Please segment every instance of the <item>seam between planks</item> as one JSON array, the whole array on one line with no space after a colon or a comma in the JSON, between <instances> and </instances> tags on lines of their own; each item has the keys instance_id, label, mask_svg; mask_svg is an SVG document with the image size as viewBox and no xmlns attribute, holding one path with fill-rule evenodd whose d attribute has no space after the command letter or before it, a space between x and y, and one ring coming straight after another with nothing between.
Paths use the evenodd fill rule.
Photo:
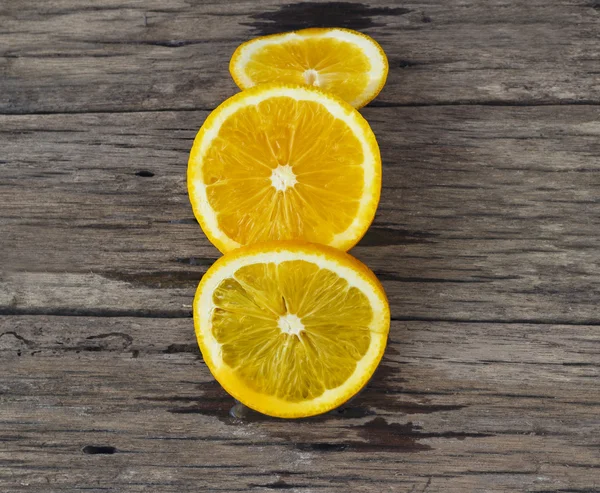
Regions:
<instances>
[{"instance_id":1,"label":"seam between planks","mask_svg":"<svg viewBox=\"0 0 600 493\"><path fill-rule=\"evenodd\" d=\"M588 100L568 100L570 101L548 102L522 102L500 101L466 102L446 102L420 103L394 103L382 101L373 103L365 107L367 109L375 109L423 107L452 107L463 106L476 107L480 106L503 107L549 107L580 106L600 106L600 101ZM137 109L111 110L107 109L85 110L68 110L62 111L0 112L0 116L36 116L92 114L124 114L147 113L176 112L189 112L202 111L211 112L216 108L196 107L185 107L175 108Z\"/></svg>"},{"instance_id":2,"label":"seam between planks","mask_svg":"<svg viewBox=\"0 0 600 493\"><path fill-rule=\"evenodd\" d=\"M55 309L37 309L33 308L25 309L0 307L0 316L54 316L77 317L116 318L144 318L167 319L187 319L192 318L192 310L163 310L159 311L143 310L125 310L103 309L96 310L59 308ZM392 322L420 322L443 323L474 324L535 325L595 326L600 326L600 319L591 319L579 321L560 319L493 319L463 319L456 317L439 318L431 317L391 317Z\"/></svg>"}]
</instances>

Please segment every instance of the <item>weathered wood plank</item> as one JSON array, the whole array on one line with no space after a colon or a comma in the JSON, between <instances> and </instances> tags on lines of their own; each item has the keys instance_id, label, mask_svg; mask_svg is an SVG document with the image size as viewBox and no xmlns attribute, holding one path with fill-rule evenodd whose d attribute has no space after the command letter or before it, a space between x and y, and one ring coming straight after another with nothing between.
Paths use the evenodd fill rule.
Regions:
<instances>
[{"instance_id":1,"label":"weathered wood plank","mask_svg":"<svg viewBox=\"0 0 600 493\"><path fill-rule=\"evenodd\" d=\"M600 87L598 83L600 8L595 1L494 0L487 2L374 0L368 3L323 2L103 0L87 6L73 0L7 0L0 7L0 249L0 391L0 491L180 492L289 490L303 492L598 492L600 388L599 228L600 218ZM348 26L372 34L386 49L391 62L389 83L372 107L364 110L380 141L385 170L382 202L374 225L354 253L376 271L389 294L393 316L390 343L381 366L365 390L342 410L321 417L290 422L247 413L242 420L229 416L232 400L211 377L198 352L189 312L197 280L218 255L194 223L185 188L185 167L192 140L208 110L236 91L226 69L229 56L239 43L253 36L314 25Z\"/></svg>"},{"instance_id":2,"label":"weathered wood plank","mask_svg":"<svg viewBox=\"0 0 600 493\"><path fill-rule=\"evenodd\" d=\"M384 185L379 213L369 233L353 252L375 270L387 288L395 319L420 319L599 323L598 246L600 230L600 109L594 106L521 108L459 107L413 108L372 108L364 111L379 138L384 164ZM205 239L193 218L186 193L185 173L188 150L207 112L162 112L113 115L100 114L0 117L3 145L0 214L0 254L3 273L0 288L1 313L66 313L122 315L189 316L194 289L203 272L219 254Z\"/></svg>"},{"instance_id":3,"label":"weathered wood plank","mask_svg":"<svg viewBox=\"0 0 600 493\"><path fill-rule=\"evenodd\" d=\"M21 316L0 318L0 366L3 376L0 386L0 489L4 491L116 491L120 492L257 491L288 488L297 491L439 491L450 492L595 491L600 458L597 451L600 361L598 327L513 324L392 323L391 341L381 367L366 389L340 412L306 420L288 421L255 416L235 420L228 413L234 401L213 381L198 352L190 320Z\"/></svg>"},{"instance_id":4,"label":"weathered wood plank","mask_svg":"<svg viewBox=\"0 0 600 493\"><path fill-rule=\"evenodd\" d=\"M5 0L0 11L0 113L123 111L213 108L236 90L228 72L228 60L238 43L258 35L317 25L351 27L374 35L389 55L391 68L388 84L375 104L384 105L471 103L513 104L600 103L600 87L598 80L600 11L594 1L555 0L466 2L462 0L403 2L376 0L366 4L343 2L311 2L288 4L278 0L217 2L162 1L106 0L92 6L73 0L47 0L42 3L31 0Z\"/></svg>"}]
</instances>

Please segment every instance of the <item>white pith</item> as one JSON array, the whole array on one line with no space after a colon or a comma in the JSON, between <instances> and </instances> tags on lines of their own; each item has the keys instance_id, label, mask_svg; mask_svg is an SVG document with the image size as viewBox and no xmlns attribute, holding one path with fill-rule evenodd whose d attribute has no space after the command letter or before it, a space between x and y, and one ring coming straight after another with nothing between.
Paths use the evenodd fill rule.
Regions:
<instances>
[{"instance_id":1,"label":"white pith","mask_svg":"<svg viewBox=\"0 0 600 493\"><path fill-rule=\"evenodd\" d=\"M298 335L304 330L304 326L301 320L297 315L288 313L288 314L281 316L278 321L278 326L282 332L291 335Z\"/></svg>"},{"instance_id":2,"label":"white pith","mask_svg":"<svg viewBox=\"0 0 600 493\"><path fill-rule=\"evenodd\" d=\"M285 192L288 188L292 188L297 182L297 179L292 167L288 164L284 165L280 165L272 171L271 180L272 186L278 191Z\"/></svg>"}]
</instances>

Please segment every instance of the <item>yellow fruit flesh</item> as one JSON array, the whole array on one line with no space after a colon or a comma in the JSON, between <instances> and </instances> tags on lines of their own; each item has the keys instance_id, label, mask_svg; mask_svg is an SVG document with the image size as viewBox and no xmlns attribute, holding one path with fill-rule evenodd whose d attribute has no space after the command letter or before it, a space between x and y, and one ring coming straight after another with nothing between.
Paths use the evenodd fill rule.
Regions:
<instances>
[{"instance_id":1,"label":"yellow fruit flesh","mask_svg":"<svg viewBox=\"0 0 600 493\"><path fill-rule=\"evenodd\" d=\"M374 314L365 294L331 271L302 260L295 260L278 263L256 264L240 267L231 278L223 280L213 293L212 334L221 346L221 358L243 383L256 392L276 397L289 402L298 402L313 399L343 384L355 370L357 362L365 356L371 342L370 325Z\"/></svg>"},{"instance_id":2,"label":"yellow fruit flesh","mask_svg":"<svg viewBox=\"0 0 600 493\"><path fill-rule=\"evenodd\" d=\"M216 213L219 227L227 236L242 245L276 239L303 239L314 242L330 243L336 234L346 231L356 216L364 189L363 150L360 142L345 122L336 118L319 103L311 101L299 101L289 97L282 96L268 99L254 106L243 107L224 122L205 156L202 175L209 204Z\"/></svg>"},{"instance_id":3,"label":"yellow fruit flesh","mask_svg":"<svg viewBox=\"0 0 600 493\"><path fill-rule=\"evenodd\" d=\"M317 37L312 38L303 36L301 38L264 46L255 52L244 68L245 74L257 84L275 81L289 83L314 85L331 92L348 101L353 101L365 90L369 82L368 74L371 68L371 64L368 58L360 48L351 43L331 38Z\"/></svg>"}]
</instances>

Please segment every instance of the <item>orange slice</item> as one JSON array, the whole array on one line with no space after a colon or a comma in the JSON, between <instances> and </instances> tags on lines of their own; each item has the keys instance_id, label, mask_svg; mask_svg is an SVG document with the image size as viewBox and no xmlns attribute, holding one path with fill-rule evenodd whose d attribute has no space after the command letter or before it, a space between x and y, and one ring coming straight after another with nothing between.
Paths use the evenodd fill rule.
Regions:
<instances>
[{"instance_id":1,"label":"orange slice","mask_svg":"<svg viewBox=\"0 0 600 493\"><path fill-rule=\"evenodd\" d=\"M339 406L360 390L369 380L383 355L389 330L390 318L389 306L383 289L373 273L364 265L349 255L329 247L298 242L273 242L239 249L217 260L202 278L196 293L193 310L196 335L205 362L214 376L231 395L252 409L273 416L295 418L323 413Z\"/></svg>"},{"instance_id":2,"label":"orange slice","mask_svg":"<svg viewBox=\"0 0 600 493\"><path fill-rule=\"evenodd\" d=\"M360 240L373 220L380 195L381 181L381 161L377 142L367 122L355 109L335 96L307 86L265 84L240 93L227 100L210 114L196 137L190 155L188 167L188 191L195 215L206 235L222 253L249 244L273 240L298 239L330 245L346 251Z\"/></svg>"},{"instance_id":3,"label":"orange slice","mask_svg":"<svg viewBox=\"0 0 600 493\"><path fill-rule=\"evenodd\" d=\"M230 62L230 72L237 85L242 89L247 89L261 83L278 82L310 85L319 87L340 97L359 109L375 98L384 86L388 72L387 58L380 45L369 36L352 30L337 28L312 28L297 31L261 37L249 41L239 46L234 53Z\"/></svg>"}]
</instances>

